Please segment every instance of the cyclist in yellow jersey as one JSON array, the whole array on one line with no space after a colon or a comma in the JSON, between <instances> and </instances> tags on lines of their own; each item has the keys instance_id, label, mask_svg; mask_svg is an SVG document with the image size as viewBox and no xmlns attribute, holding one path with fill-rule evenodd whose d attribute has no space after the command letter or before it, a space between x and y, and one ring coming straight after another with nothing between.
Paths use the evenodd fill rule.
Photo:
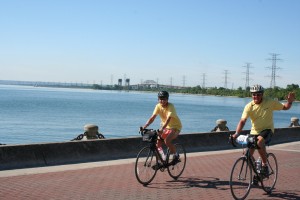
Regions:
<instances>
[{"instance_id":1,"label":"cyclist in yellow jersey","mask_svg":"<svg viewBox=\"0 0 300 200\"><path fill-rule=\"evenodd\" d=\"M267 158L265 144L269 142L274 132L273 111L276 110L286 110L291 109L292 103L295 99L295 94L292 92L289 93L287 97L287 102L284 104L280 103L279 101L268 98L263 98L264 88L260 85L255 85L249 89L252 95L252 101L248 103L245 107L240 120L236 128L236 132L233 136L234 139L238 137L243 128L245 124L247 119L250 118L252 126L250 133L251 135L255 135L257 138L258 151L260 156L262 160L262 167L261 174L268 174ZM251 156L254 152L254 149L251 149Z\"/></svg>"},{"instance_id":2,"label":"cyclist in yellow jersey","mask_svg":"<svg viewBox=\"0 0 300 200\"><path fill-rule=\"evenodd\" d=\"M168 102L169 97L169 93L166 91L160 91L158 94L158 99L159 103L156 105L152 115L147 122L143 127L144 129L148 127L154 121L158 114L160 116L161 120L161 127L159 130L160 137L163 139L166 145L169 149L171 154L173 154L173 159L175 163L178 158L178 154L176 153L176 149L172 142L179 134L181 130L182 126L181 122L178 116L177 115L174 105L172 103ZM158 140L157 145L158 149L162 148L162 140Z\"/></svg>"}]
</instances>

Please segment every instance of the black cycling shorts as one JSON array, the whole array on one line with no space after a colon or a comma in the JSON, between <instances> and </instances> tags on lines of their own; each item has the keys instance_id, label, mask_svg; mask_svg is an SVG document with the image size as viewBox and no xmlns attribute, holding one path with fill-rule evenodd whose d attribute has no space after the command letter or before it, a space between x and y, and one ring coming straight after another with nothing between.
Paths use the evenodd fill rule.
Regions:
<instances>
[{"instance_id":1,"label":"black cycling shorts","mask_svg":"<svg viewBox=\"0 0 300 200\"><path fill-rule=\"evenodd\" d=\"M266 129L259 133L259 136L262 136L264 139L266 144L268 144L271 140L273 133L271 129Z\"/></svg>"}]
</instances>

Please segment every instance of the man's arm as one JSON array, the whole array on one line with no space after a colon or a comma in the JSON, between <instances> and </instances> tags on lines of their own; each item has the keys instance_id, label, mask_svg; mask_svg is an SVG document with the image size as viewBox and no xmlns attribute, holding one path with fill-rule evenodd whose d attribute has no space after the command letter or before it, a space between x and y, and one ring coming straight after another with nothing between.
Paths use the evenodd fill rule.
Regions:
<instances>
[{"instance_id":1,"label":"man's arm","mask_svg":"<svg viewBox=\"0 0 300 200\"><path fill-rule=\"evenodd\" d=\"M236 131L234 135L233 136L234 139L238 137L240 132L241 132L246 123L247 119L245 119L241 118L236 128Z\"/></svg>"},{"instance_id":2,"label":"man's arm","mask_svg":"<svg viewBox=\"0 0 300 200\"><path fill-rule=\"evenodd\" d=\"M295 93L294 92L290 92L287 97L287 101L284 105L283 110L287 110L291 108L292 104L295 99Z\"/></svg>"}]
</instances>

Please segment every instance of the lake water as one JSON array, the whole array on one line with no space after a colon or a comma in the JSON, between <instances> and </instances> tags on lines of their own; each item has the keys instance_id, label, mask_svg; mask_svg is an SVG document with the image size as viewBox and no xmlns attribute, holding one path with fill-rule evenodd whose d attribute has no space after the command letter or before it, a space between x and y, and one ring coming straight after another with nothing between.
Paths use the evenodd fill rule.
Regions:
<instances>
[{"instance_id":1,"label":"lake water","mask_svg":"<svg viewBox=\"0 0 300 200\"><path fill-rule=\"evenodd\" d=\"M22 144L46 142L57 142L68 141L83 133L83 128L85 124L95 124L99 126L100 132L104 134L106 138L116 138L138 136L138 132L139 126L144 125L147 120L151 115L157 102L157 93L94 90L82 89L48 88L38 87L0 85L0 143L5 144ZM215 127L217 119L226 119L229 130L235 130L245 104L249 102L250 98L221 97L196 95L171 94L169 102L173 102L183 125L182 134L189 133L208 132ZM275 128L288 127L291 117L299 117L300 111L299 103L294 103L292 108L287 111L280 111L274 112ZM151 127L157 129L160 121L159 116ZM250 120L248 120L244 129L250 129Z\"/></svg>"}]
</instances>

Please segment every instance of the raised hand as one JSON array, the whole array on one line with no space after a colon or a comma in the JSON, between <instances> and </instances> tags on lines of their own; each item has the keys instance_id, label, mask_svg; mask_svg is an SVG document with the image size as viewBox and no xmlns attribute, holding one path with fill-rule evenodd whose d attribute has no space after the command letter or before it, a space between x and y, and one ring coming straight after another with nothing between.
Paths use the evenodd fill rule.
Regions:
<instances>
[{"instance_id":1,"label":"raised hand","mask_svg":"<svg viewBox=\"0 0 300 200\"><path fill-rule=\"evenodd\" d=\"M291 103L295 100L295 93L293 92L289 92L288 97L287 95L287 100L290 104Z\"/></svg>"}]
</instances>

